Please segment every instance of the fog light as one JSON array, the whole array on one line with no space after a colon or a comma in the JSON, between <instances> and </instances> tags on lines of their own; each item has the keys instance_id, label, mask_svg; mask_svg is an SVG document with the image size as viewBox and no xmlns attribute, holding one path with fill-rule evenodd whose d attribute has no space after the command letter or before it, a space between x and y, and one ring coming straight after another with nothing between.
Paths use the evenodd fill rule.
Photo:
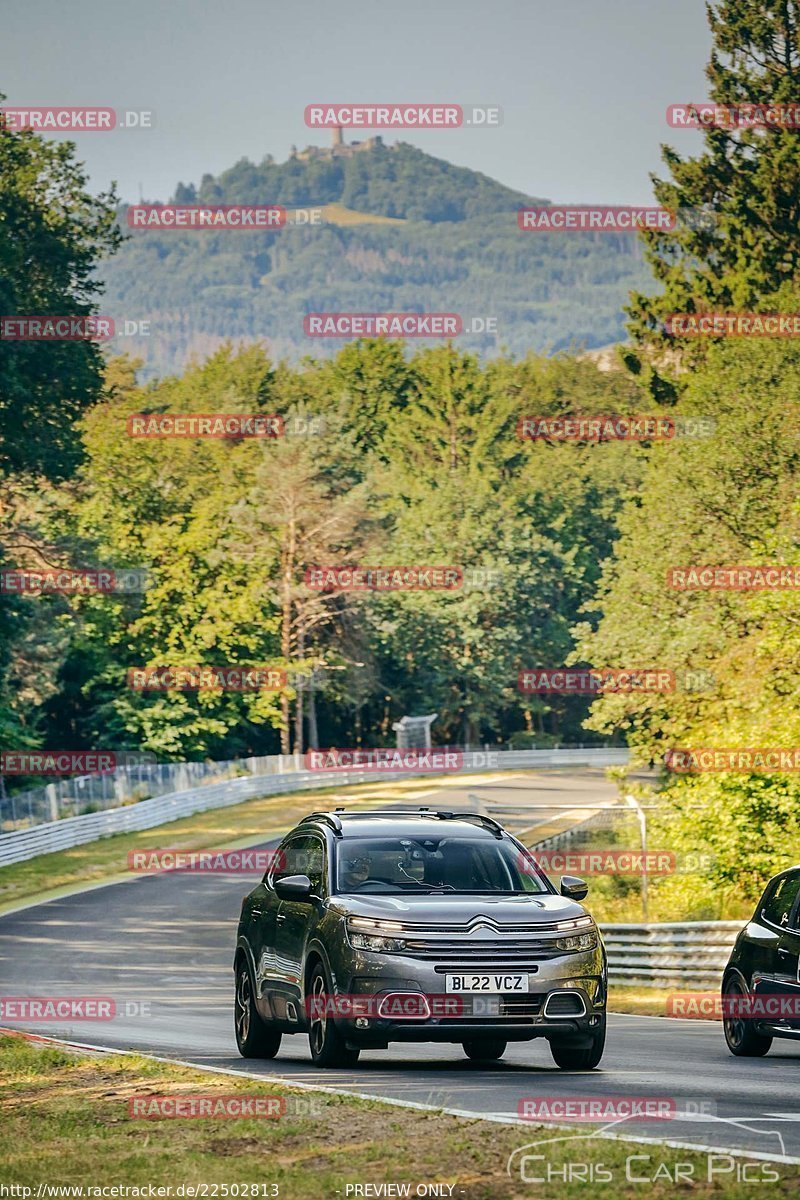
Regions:
<instances>
[{"instance_id":1,"label":"fog light","mask_svg":"<svg viewBox=\"0 0 800 1200\"><path fill-rule=\"evenodd\" d=\"M359 1029L367 1029L369 1026L369 1019L362 1017L358 1017L355 1021L355 1027Z\"/></svg>"},{"instance_id":2,"label":"fog light","mask_svg":"<svg viewBox=\"0 0 800 1200\"><path fill-rule=\"evenodd\" d=\"M431 1010L427 998L424 994L416 992L396 992L386 994L380 998L378 1008L378 1017L391 1020L401 1019L428 1020L431 1016Z\"/></svg>"}]
</instances>

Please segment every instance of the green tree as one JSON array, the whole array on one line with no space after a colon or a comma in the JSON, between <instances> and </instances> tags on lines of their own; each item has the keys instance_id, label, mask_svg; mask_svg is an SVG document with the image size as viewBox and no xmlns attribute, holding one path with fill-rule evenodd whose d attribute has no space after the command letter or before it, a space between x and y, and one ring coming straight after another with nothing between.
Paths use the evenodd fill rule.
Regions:
<instances>
[{"instance_id":1,"label":"green tree","mask_svg":"<svg viewBox=\"0 0 800 1200\"><path fill-rule=\"evenodd\" d=\"M669 146L661 151L670 178L653 177L657 202L672 210L702 210L712 220L681 224L676 231L642 231L647 260L661 289L657 294L633 293L629 309L630 330L643 352L632 352L628 361L638 371L655 356L661 367L655 371L644 369L654 395L675 395L668 377L676 362L665 350L676 351L690 362L702 357L705 347L671 338L662 326L669 313L748 310L795 278L800 264L800 142L797 129L732 127L704 129L705 150L697 157L685 157ZM723 0L706 6L714 43L707 73L711 101L733 107L746 103L795 105L800 91L800 16L796 0Z\"/></svg>"},{"instance_id":2,"label":"green tree","mask_svg":"<svg viewBox=\"0 0 800 1200\"><path fill-rule=\"evenodd\" d=\"M706 364L688 377L678 413L715 413L717 428L714 437L668 442L653 452L640 496L629 502L619 520L621 535L606 565L594 606L602 612L597 629L578 627L576 657L599 667L655 666L676 671L678 690L670 694L608 694L595 702L588 725L597 732L624 731L638 761L662 763L669 749L776 747L800 746L796 680L800 665L800 635L797 628L796 592L688 591L668 585L668 571L693 565L800 564L800 509L797 498L800 475L800 445L792 433L800 416L800 352L794 344L783 341L731 342L710 348ZM727 774L663 775L663 796L676 818L666 827L675 848L707 848L716 856L711 877L752 899L768 876L800 854L800 789L795 775ZM798 298L783 293L778 303L796 307ZM691 682L708 674L710 683L696 691Z\"/></svg>"},{"instance_id":3,"label":"green tree","mask_svg":"<svg viewBox=\"0 0 800 1200\"><path fill-rule=\"evenodd\" d=\"M15 130L0 122L0 312L3 316L54 315L87 316L97 311L97 296L101 289L95 273L101 258L115 250L121 239L116 224L114 190L93 197L86 191L87 175L74 158L74 143L53 143L27 130ZM100 393L103 357L93 341L21 341L0 339L0 478L23 470L53 479L64 479L77 463L79 444L74 422Z\"/></svg>"}]
</instances>

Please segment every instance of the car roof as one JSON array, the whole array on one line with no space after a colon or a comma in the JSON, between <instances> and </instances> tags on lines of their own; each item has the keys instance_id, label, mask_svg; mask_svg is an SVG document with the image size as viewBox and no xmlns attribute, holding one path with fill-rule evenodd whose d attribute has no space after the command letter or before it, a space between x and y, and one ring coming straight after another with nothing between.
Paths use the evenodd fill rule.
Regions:
<instances>
[{"instance_id":1,"label":"car roof","mask_svg":"<svg viewBox=\"0 0 800 1200\"><path fill-rule=\"evenodd\" d=\"M800 863L784 869L773 876L767 882L771 883L778 879L782 878L784 876L800 871Z\"/></svg>"},{"instance_id":2,"label":"car roof","mask_svg":"<svg viewBox=\"0 0 800 1200\"><path fill-rule=\"evenodd\" d=\"M315 812L303 819L297 829L314 826L328 826L337 838L363 837L431 836L436 830L436 836L459 836L485 840L489 839L498 840L506 836L506 831L493 819L480 813L426 809L384 810Z\"/></svg>"}]
</instances>

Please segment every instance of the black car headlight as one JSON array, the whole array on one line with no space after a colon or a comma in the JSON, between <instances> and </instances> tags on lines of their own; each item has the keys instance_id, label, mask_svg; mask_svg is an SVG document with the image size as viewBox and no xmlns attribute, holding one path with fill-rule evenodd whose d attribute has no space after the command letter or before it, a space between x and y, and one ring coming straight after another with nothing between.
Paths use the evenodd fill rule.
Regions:
<instances>
[{"instance_id":1,"label":"black car headlight","mask_svg":"<svg viewBox=\"0 0 800 1200\"><path fill-rule=\"evenodd\" d=\"M565 951L588 951L596 948L598 942L596 929L590 931L556 939L555 944L558 949Z\"/></svg>"},{"instance_id":2,"label":"black car headlight","mask_svg":"<svg viewBox=\"0 0 800 1200\"><path fill-rule=\"evenodd\" d=\"M387 921L371 921L364 918L352 917L346 921L347 934L350 945L355 949L373 952L396 952L404 950L407 944L405 938L396 936L396 932L403 929L399 923Z\"/></svg>"},{"instance_id":3,"label":"black car headlight","mask_svg":"<svg viewBox=\"0 0 800 1200\"><path fill-rule=\"evenodd\" d=\"M406 944L404 939L361 933L350 931L349 936L350 943L353 948L371 951L388 952L405 950Z\"/></svg>"}]
</instances>

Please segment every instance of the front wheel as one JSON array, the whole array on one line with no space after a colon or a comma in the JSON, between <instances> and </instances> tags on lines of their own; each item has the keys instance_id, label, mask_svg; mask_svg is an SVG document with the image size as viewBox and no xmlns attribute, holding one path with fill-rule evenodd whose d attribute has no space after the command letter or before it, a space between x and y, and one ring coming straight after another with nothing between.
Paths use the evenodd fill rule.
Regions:
<instances>
[{"instance_id":1,"label":"front wheel","mask_svg":"<svg viewBox=\"0 0 800 1200\"><path fill-rule=\"evenodd\" d=\"M500 1039L488 1039L487 1038L466 1041L462 1043L464 1051L470 1060L480 1062L496 1061L502 1058L507 1048L507 1042Z\"/></svg>"},{"instance_id":2,"label":"front wheel","mask_svg":"<svg viewBox=\"0 0 800 1200\"><path fill-rule=\"evenodd\" d=\"M591 1070L598 1066L602 1058L604 1051L606 1031L606 1018L604 1014L600 1019L600 1024L590 1031L591 1041L589 1045L575 1045L574 1040L551 1040L550 1047L552 1056L557 1066L562 1069L577 1070Z\"/></svg>"},{"instance_id":3,"label":"front wheel","mask_svg":"<svg viewBox=\"0 0 800 1200\"><path fill-rule=\"evenodd\" d=\"M752 1021L743 1015L746 993L737 976L732 976L723 985L723 1029L728 1048L732 1054L738 1057L762 1057L769 1051L773 1039L755 1032ZM729 1012L738 1008L738 1012Z\"/></svg>"},{"instance_id":4,"label":"front wheel","mask_svg":"<svg viewBox=\"0 0 800 1200\"><path fill-rule=\"evenodd\" d=\"M310 982L311 1010L309 1026L309 1043L313 1062L319 1067L343 1067L355 1065L359 1057L360 1049L348 1047L345 1040L332 1019L326 1014L326 1007L332 995L332 989L329 985L324 966L318 962L313 971Z\"/></svg>"},{"instance_id":5,"label":"front wheel","mask_svg":"<svg viewBox=\"0 0 800 1200\"><path fill-rule=\"evenodd\" d=\"M236 1041L239 1052L243 1057L269 1059L273 1058L277 1055L281 1042L281 1032L271 1028L265 1023L256 1009L254 993L249 966L243 957L237 966L234 1017Z\"/></svg>"}]
</instances>

